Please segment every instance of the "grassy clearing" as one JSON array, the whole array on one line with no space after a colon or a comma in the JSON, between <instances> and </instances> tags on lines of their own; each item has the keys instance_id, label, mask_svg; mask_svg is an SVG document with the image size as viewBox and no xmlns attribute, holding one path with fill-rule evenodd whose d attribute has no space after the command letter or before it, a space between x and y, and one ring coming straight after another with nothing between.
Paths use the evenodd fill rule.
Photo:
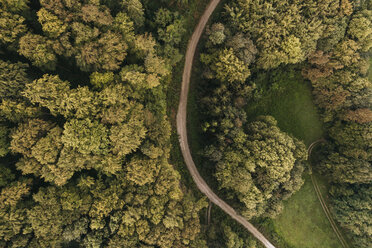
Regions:
<instances>
[{"instance_id":1,"label":"grassy clearing","mask_svg":"<svg viewBox=\"0 0 372 248\"><path fill-rule=\"evenodd\" d=\"M321 207L314 190L309 175L305 177L305 183L302 188L287 201L285 203L284 209L281 215L274 220L272 220L276 233L280 236L290 245L297 248L339 248L341 246L328 221ZM318 183L325 190L325 182L317 178Z\"/></svg>"},{"instance_id":2,"label":"grassy clearing","mask_svg":"<svg viewBox=\"0 0 372 248\"><path fill-rule=\"evenodd\" d=\"M254 82L255 82L259 90L259 96L256 101L248 103L247 109L248 119L252 120L259 115L272 115L277 119L279 127L284 131L293 135L302 140L308 145L321 137L323 133L321 120L320 122L316 108L312 101L311 87L309 83L303 79L300 72L293 67L281 68L269 73L266 72L258 75Z\"/></svg>"},{"instance_id":3,"label":"grassy clearing","mask_svg":"<svg viewBox=\"0 0 372 248\"><path fill-rule=\"evenodd\" d=\"M300 70L292 66L288 66L272 71L257 75L254 81L257 86L259 94L255 101L249 102L246 109L250 120L252 120L259 115L272 115L277 119L279 127L284 131L291 134L297 138L302 140L308 145L323 136L322 124L319 118L315 105L313 104L310 84L302 78ZM272 237L279 247L308 248L336 248L341 246L329 223L322 209L312 185L309 175L305 175L305 183L301 189L289 199L284 202L284 209L281 215L275 219L258 222L262 229ZM324 196L328 191L328 187L323 178L316 177Z\"/></svg>"}]
</instances>

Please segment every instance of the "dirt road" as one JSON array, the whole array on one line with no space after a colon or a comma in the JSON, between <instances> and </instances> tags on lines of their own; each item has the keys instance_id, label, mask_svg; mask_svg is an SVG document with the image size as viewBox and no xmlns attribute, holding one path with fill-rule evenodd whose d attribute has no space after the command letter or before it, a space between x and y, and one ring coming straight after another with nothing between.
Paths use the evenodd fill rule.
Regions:
<instances>
[{"instance_id":1,"label":"dirt road","mask_svg":"<svg viewBox=\"0 0 372 248\"><path fill-rule=\"evenodd\" d=\"M177 117L177 129L181 150L187 167L191 174L193 179L200 191L206 195L214 204L218 206L226 213L241 224L259 240L267 248L275 248L255 227L244 218L238 214L237 214L235 210L222 200L212 191L200 175L193 161L190 151L188 143L186 122L188 93L193 59L198 42L209 18L220 1L221 0L211 0L200 20L189 42L185 57L185 64L183 74L181 92Z\"/></svg>"},{"instance_id":2,"label":"dirt road","mask_svg":"<svg viewBox=\"0 0 372 248\"><path fill-rule=\"evenodd\" d=\"M307 152L308 156L311 180L318 199L326 216L332 227L337 237L344 248L348 248L348 244L347 243L343 237L331 215L329 208L328 208L320 190L319 186L313 173L312 172L312 168L310 159L311 153L314 147L318 144L327 141L324 139L320 139L309 145Z\"/></svg>"}]
</instances>

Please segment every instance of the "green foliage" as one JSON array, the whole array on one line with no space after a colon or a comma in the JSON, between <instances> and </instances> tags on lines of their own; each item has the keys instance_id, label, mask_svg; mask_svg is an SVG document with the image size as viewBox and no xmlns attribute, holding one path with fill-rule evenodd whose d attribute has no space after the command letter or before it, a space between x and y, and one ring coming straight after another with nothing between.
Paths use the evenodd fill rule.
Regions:
<instances>
[{"instance_id":1,"label":"green foliage","mask_svg":"<svg viewBox=\"0 0 372 248\"><path fill-rule=\"evenodd\" d=\"M57 115L60 110L62 106L62 102L64 99L64 95L69 89L69 82L63 81L57 76L45 74L42 78L39 79L27 84L25 89L23 93L24 96L29 99L32 103L36 103L43 107L48 108L53 115Z\"/></svg>"},{"instance_id":2,"label":"green foliage","mask_svg":"<svg viewBox=\"0 0 372 248\"><path fill-rule=\"evenodd\" d=\"M73 246L96 247L175 247L186 248L193 244L205 246L205 242L200 236L199 210L206 206L206 201L195 198L181 182L180 176L168 162L170 147L169 137L170 125L166 115L166 89L171 76L171 67L181 59L178 48L185 33L183 16L172 11L172 19L163 25L153 23L153 18L157 15L152 8L145 9L140 0L132 0L115 3L111 1L88 1L41 0L37 11L33 2L30 11L20 6L27 1L18 1L19 7L15 8L16 1L0 1L2 14L0 20L2 54L16 60L15 51L33 64L29 70L25 63L0 61L0 104L1 124L0 155L4 156L10 150L10 154L1 160L0 185L1 189L0 222L5 224L0 226L0 246L19 247L62 247ZM54 74L41 74L40 70L54 70ZM150 31L157 28L164 30L154 35ZM24 177L35 179L25 182ZM25 27L30 24L30 31ZM72 78L71 83L65 80Z\"/></svg>"},{"instance_id":3,"label":"green foliage","mask_svg":"<svg viewBox=\"0 0 372 248\"><path fill-rule=\"evenodd\" d=\"M138 111L134 117L130 118L128 122L121 125L112 126L110 130L110 135L109 137L111 141L113 153L119 156L124 156L128 154L137 149L146 135L146 129L144 126L143 120L140 114L141 111L139 107L133 111Z\"/></svg>"},{"instance_id":4,"label":"green foliage","mask_svg":"<svg viewBox=\"0 0 372 248\"><path fill-rule=\"evenodd\" d=\"M286 199L292 194L300 188L303 183L301 176L303 169L303 161L306 157L305 147L302 143L282 132L277 128L275 119L271 117L259 117L256 121L246 125L247 133L237 133L229 147L223 148L222 153L222 159L217 161L216 177L222 187L231 190L233 195L237 197L244 205L242 212L247 218L264 214L270 216L274 216L278 214L282 208L281 203L281 199Z\"/></svg>"},{"instance_id":5,"label":"green foliage","mask_svg":"<svg viewBox=\"0 0 372 248\"><path fill-rule=\"evenodd\" d=\"M138 27L140 27L144 25L144 21L145 21L143 5L142 5L141 1L137 0L122 0L121 3L121 4L123 8L127 13L129 17L133 20L134 24Z\"/></svg>"},{"instance_id":6,"label":"green foliage","mask_svg":"<svg viewBox=\"0 0 372 248\"><path fill-rule=\"evenodd\" d=\"M367 185L359 184L361 185L336 185L331 191L334 197L332 203L333 211L336 219L344 229L345 228L353 234L353 241L355 246L366 248L370 246L372 240L372 236L369 230L372 224L371 219L371 207L370 203L372 199L371 186L367 184Z\"/></svg>"},{"instance_id":7,"label":"green foliage","mask_svg":"<svg viewBox=\"0 0 372 248\"><path fill-rule=\"evenodd\" d=\"M255 57L258 51L257 50L257 49L250 38L245 35L244 36L242 33L238 33L232 37L227 41L226 46L232 48L236 54L237 57L241 60L247 65L251 64L255 59Z\"/></svg>"},{"instance_id":8,"label":"green foliage","mask_svg":"<svg viewBox=\"0 0 372 248\"><path fill-rule=\"evenodd\" d=\"M77 150L83 154L91 154L89 153L98 154L106 154L107 152L109 140L108 139L108 131L106 127L96 121L92 121L88 119L79 120L77 119L73 119L70 121L65 123L63 132L62 141L66 147L70 147Z\"/></svg>"},{"instance_id":9,"label":"green foliage","mask_svg":"<svg viewBox=\"0 0 372 248\"><path fill-rule=\"evenodd\" d=\"M49 37L54 38L56 38L66 31L67 25L60 20L59 20L57 16L54 15L46 9L42 8L37 13L39 23L42 25L43 32Z\"/></svg>"},{"instance_id":10,"label":"green foliage","mask_svg":"<svg viewBox=\"0 0 372 248\"><path fill-rule=\"evenodd\" d=\"M159 26L158 33L159 39L172 46L177 45L181 42L182 37L186 31L183 24L184 20L182 18L178 13L179 12L172 12L167 9L161 8L156 12L155 23Z\"/></svg>"},{"instance_id":11,"label":"green foliage","mask_svg":"<svg viewBox=\"0 0 372 248\"><path fill-rule=\"evenodd\" d=\"M10 12L19 12L24 11L28 9L29 0L1 0L0 3L1 10L2 9L4 9Z\"/></svg>"},{"instance_id":12,"label":"green foliage","mask_svg":"<svg viewBox=\"0 0 372 248\"><path fill-rule=\"evenodd\" d=\"M308 55L316 49L317 40L328 37L326 30L334 28L334 22L346 15L350 15L351 4L347 1L343 1L344 6L339 6L341 3L335 3L330 0L324 1L304 1L300 0L292 1L280 1L274 0L269 2L253 1L248 2L242 1L232 2L226 6L226 13L229 25L235 30L249 34L253 39L257 46L260 52L258 58L257 65L259 68L268 69L277 67L281 64L296 63L304 61Z\"/></svg>"},{"instance_id":13,"label":"green foliage","mask_svg":"<svg viewBox=\"0 0 372 248\"><path fill-rule=\"evenodd\" d=\"M224 32L225 32L225 28L223 24L221 23L214 23L210 28L208 27L206 31L206 33L208 36L209 40L213 45L217 45L222 44L225 40L226 36Z\"/></svg>"},{"instance_id":14,"label":"green foliage","mask_svg":"<svg viewBox=\"0 0 372 248\"><path fill-rule=\"evenodd\" d=\"M10 149L11 147L12 152L24 154L26 156L31 156L33 147L39 139L45 136L50 129L54 126L52 123L39 119L31 119L25 123L20 123L17 129L12 132L11 135L12 139Z\"/></svg>"},{"instance_id":15,"label":"green foliage","mask_svg":"<svg viewBox=\"0 0 372 248\"><path fill-rule=\"evenodd\" d=\"M57 61L56 55L52 49L52 43L44 37L39 35L28 33L21 38L19 42L19 53L24 56L28 59L31 60L32 64L45 70L55 70Z\"/></svg>"},{"instance_id":16,"label":"green foliage","mask_svg":"<svg viewBox=\"0 0 372 248\"><path fill-rule=\"evenodd\" d=\"M244 82L250 75L250 70L246 67L245 63L236 57L232 49L225 49L217 54L216 58L211 61L211 69L216 73L216 78L222 81L226 81L230 83L237 82Z\"/></svg>"},{"instance_id":17,"label":"green foliage","mask_svg":"<svg viewBox=\"0 0 372 248\"><path fill-rule=\"evenodd\" d=\"M0 98L3 100L10 98L20 97L20 93L24 88L26 83L30 81L27 76L26 69L29 67L25 64L19 62L14 64L12 63L0 60Z\"/></svg>"},{"instance_id":18,"label":"green foliage","mask_svg":"<svg viewBox=\"0 0 372 248\"><path fill-rule=\"evenodd\" d=\"M111 72L101 73L97 72L93 72L90 76L90 82L95 88L100 89L104 88L106 85L114 81L114 74Z\"/></svg>"}]
</instances>

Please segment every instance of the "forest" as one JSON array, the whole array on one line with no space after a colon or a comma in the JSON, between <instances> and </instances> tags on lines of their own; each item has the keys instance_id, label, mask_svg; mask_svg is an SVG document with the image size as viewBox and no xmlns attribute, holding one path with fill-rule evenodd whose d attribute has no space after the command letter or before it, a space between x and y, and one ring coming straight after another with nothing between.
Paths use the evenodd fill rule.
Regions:
<instances>
[{"instance_id":1,"label":"forest","mask_svg":"<svg viewBox=\"0 0 372 248\"><path fill-rule=\"evenodd\" d=\"M43 0L39 1L17 0L0 0L0 7L0 100L1 131L0 150L0 247L205 247L205 241L200 235L199 210L205 207L206 201L196 195L180 182L180 175L169 162L171 126L167 114L166 89L172 80L172 68L183 58L179 50L181 39L185 34L185 18L176 9L183 4L164 1L155 5L150 1L128 0L116 1L80 0Z\"/></svg>"},{"instance_id":2,"label":"forest","mask_svg":"<svg viewBox=\"0 0 372 248\"><path fill-rule=\"evenodd\" d=\"M236 207L245 218L255 220L274 219L283 212L283 203L299 190L304 182L304 175L310 173L306 147L316 140L305 140L312 126L299 130L287 130L290 125L294 126L297 120L292 120L291 109L278 113L282 99L274 99L291 91L291 79L298 71L305 83L310 81L313 101L322 122L325 142L318 146L313 170L326 176L328 182L331 213L346 235L351 247L368 248L372 242L372 214L371 210L372 154L372 82L368 75L371 71L370 58L372 54L372 1L315 1L296 0L292 1L254 1L237 0L226 2L220 16L214 19L207 28L200 59L204 69L201 71L203 84L197 87L201 93L196 97L202 107L200 111L201 127L205 138L203 155L206 160L205 165L211 173L219 191L230 204ZM238 231L228 234L222 227L219 233L227 235L226 243L220 247L256 247ZM287 243L285 247L297 247ZM278 105L265 107L265 104ZM279 119L274 118L271 113L275 114Z\"/></svg>"},{"instance_id":3,"label":"forest","mask_svg":"<svg viewBox=\"0 0 372 248\"><path fill-rule=\"evenodd\" d=\"M179 152L174 113L180 92L181 78L187 42L208 0L0 0L0 247L60 248L73 247L208 248L258 248L263 246L232 220L217 211L211 224L203 219L209 202L195 187ZM203 35L198 49L193 80L196 85L192 104L199 106L194 111L201 147L195 154L203 175L217 193L247 219L259 225L277 219L284 211L288 200L303 188L307 175L313 171L326 177L330 211L347 238L350 247L369 248L372 241L372 66L372 0L232 0L221 2ZM296 74L311 90L309 100L315 107L323 142L316 147L311 169L307 150L316 126L301 129L290 111L279 114L270 110L285 99L280 97L293 89L293 95L303 94L290 81ZM282 245L280 235L275 233L268 236L278 248L300 248L288 242ZM304 110L301 115L312 115Z\"/></svg>"}]
</instances>

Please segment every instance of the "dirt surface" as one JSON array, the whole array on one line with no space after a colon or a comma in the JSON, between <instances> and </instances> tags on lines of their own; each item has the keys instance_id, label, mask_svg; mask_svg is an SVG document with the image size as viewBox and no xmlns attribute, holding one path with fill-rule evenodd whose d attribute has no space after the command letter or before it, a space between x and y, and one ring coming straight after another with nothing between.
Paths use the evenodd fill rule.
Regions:
<instances>
[{"instance_id":1,"label":"dirt surface","mask_svg":"<svg viewBox=\"0 0 372 248\"><path fill-rule=\"evenodd\" d=\"M319 139L311 144L308 148L307 152L309 163L311 173L310 174L312 183L318 199L321 204L323 210L327 217L327 218L340 242L344 248L348 248L349 247L347 243L338 228L330 212L329 208L328 208L324 199L321 192L315 177L313 173L312 174L312 169L310 159L311 153L313 149L317 144L326 142L326 140L324 139Z\"/></svg>"},{"instance_id":2,"label":"dirt surface","mask_svg":"<svg viewBox=\"0 0 372 248\"><path fill-rule=\"evenodd\" d=\"M201 18L190 40L189 41L185 57L185 63L182 80L182 85L177 118L177 132L179 136L180 147L187 167L193 179L200 191L208 197L210 201L221 208L226 213L241 224L259 240L267 248L275 248L254 226L243 217L238 214L235 210L222 200L213 192L200 175L192 158L188 143L186 122L187 110L187 104L189 87L192 65L194 56L198 42L209 18L216 7L219 4L220 0L211 0Z\"/></svg>"}]
</instances>

